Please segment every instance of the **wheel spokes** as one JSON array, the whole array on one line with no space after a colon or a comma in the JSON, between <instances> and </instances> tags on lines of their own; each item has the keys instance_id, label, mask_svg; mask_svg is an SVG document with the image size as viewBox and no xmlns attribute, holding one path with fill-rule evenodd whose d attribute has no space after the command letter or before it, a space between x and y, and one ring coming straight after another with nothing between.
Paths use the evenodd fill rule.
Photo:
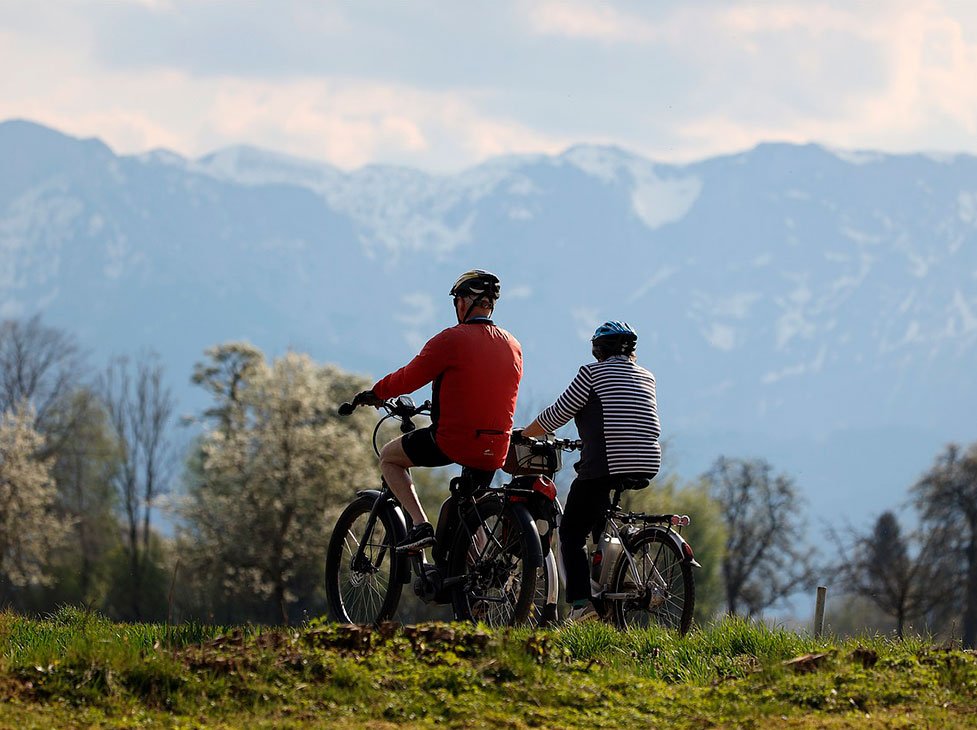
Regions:
<instances>
[{"instance_id":1,"label":"wheel spokes","mask_svg":"<svg viewBox=\"0 0 977 730\"><path fill-rule=\"evenodd\" d=\"M635 562L629 566L627 582L634 585L638 595L633 599L626 599L622 608L625 625L640 625L655 622L672 629L680 629L686 598L681 563L674 553L663 541L646 542L633 557Z\"/></svg>"},{"instance_id":2,"label":"wheel spokes","mask_svg":"<svg viewBox=\"0 0 977 730\"><path fill-rule=\"evenodd\" d=\"M368 515L361 515L362 519L355 520L344 537L343 550L339 570L339 582L340 598L349 619L355 623L374 623L380 615L390 584L391 561L386 559L391 552L388 536L380 521L375 521L371 534L365 535Z\"/></svg>"},{"instance_id":3,"label":"wheel spokes","mask_svg":"<svg viewBox=\"0 0 977 730\"><path fill-rule=\"evenodd\" d=\"M521 555L521 544L518 533L503 515L488 516L473 534L469 551L469 583L466 589L466 598L473 618L494 626L507 625L512 622L521 586L524 559Z\"/></svg>"}]
</instances>

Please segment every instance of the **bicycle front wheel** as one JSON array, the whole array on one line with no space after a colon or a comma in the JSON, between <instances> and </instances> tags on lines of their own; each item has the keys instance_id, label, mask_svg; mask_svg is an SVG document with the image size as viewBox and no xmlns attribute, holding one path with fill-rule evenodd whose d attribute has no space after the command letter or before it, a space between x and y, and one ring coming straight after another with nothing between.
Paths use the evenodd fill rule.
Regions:
<instances>
[{"instance_id":1,"label":"bicycle front wheel","mask_svg":"<svg viewBox=\"0 0 977 730\"><path fill-rule=\"evenodd\" d=\"M531 516L523 505L507 504L498 498L474 504L459 529L452 547L450 576L464 578L452 594L456 619L484 623L490 626L512 626L525 622L530 614L542 561L539 535Z\"/></svg>"},{"instance_id":2,"label":"bicycle front wheel","mask_svg":"<svg viewBox=\"0 0 977 730\"><path fill-rule=\"evenodd\" d=\"M611 583L614 595L613 606L615 621L621 629L658 625L685 634L691 626L695 597L694 578L691 565L663 530L647 529L639 533L628 543L628 549L622 552L615 567Z\"/></svg>"},{"instance_id":3,"label":"bicycle front wheel","mask_svg":"<svg viewBox=\"0 0 977 730\"><path fill-rule=\"evenodd\" d=\"M396 610L403 587L400 564L395 553L396 534L391 511L380 507L371 525L370 516L376 497L362 496L353 501L338 518L328 547L325 572L327 597L331 616L337 622L367 625L390 619Z\"/></svg>"}]
</instances>

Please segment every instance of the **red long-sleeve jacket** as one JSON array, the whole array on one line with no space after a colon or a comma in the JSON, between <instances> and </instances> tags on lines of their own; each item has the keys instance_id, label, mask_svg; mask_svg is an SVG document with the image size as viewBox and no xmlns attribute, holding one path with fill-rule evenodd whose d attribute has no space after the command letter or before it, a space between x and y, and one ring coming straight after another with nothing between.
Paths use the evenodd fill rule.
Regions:
<instances>
[{"instance_id":1,"label":"red long-sleeve jacket","mask_svg":"<svg viewBox=\"0 0 977 730\"><path fill-rule=\"evenodd\" d=\"M372 388L376 396L385 399L412 392L433 381L432 416L436 443L446 456L461 465L487 470L500 469L505 459L515 412L518 388L522 373L522 355L520 343L509 333L485 318L476 318L444 330L427 342L418 355L405 366L378 381Z\"/></svg>"}]
</instances>

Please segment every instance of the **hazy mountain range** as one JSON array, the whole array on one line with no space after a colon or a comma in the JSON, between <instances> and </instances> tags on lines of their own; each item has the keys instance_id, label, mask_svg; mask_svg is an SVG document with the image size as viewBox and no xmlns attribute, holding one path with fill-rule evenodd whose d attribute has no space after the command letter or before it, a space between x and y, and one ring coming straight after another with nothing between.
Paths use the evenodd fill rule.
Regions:
<instances>
[{"instance_id":1,"label":"hazy mountain range","mask_svg":"<svg viewBox=\"0 0 977 730\"><path fill-rule=\"evenodd\" d=\"M164 151L121 157L97 140L77 140L26 121L0 123L0 317L17 317L41 311L46 323L65 328L93 351L93 362L150 347L161 353L184 412L201 407L188 376L205 347L231 339L248 339L273 356L291 348L368 375L381 375L405 362L428 336L454 322L447 291L458 272L478 265L501 275L504 293L495 318L524 344L527 374L520 404L526 419L559 393L589 354L588 336L602 319L627 319L640 331L639 360L656 373L671 467L688 477L701 473L718 454L764 457L799 481L818 519L848 514L858 521L902 502L908 487L948 440L972 442L977 430L977 158L841 152L814 145L765 144L746 152L681 166L655 163L614 147L579 146L560 154L498 158L455 175L435 176L407 168L372 166L352 172L252 148L232 148L192 161Z\"/></svg>"}]
</instances>

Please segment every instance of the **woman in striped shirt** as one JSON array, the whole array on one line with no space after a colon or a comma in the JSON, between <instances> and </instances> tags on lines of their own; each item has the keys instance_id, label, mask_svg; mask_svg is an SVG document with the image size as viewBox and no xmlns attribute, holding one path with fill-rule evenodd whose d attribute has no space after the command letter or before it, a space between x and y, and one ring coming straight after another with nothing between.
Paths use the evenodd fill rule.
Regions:
<instances>
[{"instance_id":1,"label":"woman in striped shirt","mask_svg":"<svg viewBox=\"0 0 977 730\"><path fill-rule=\"evenodd\" d=\"M599 600L592 596L586 547L587 536L603 519L610 502L610 494L625 476L650 480L657 474L661 464L660 427L657 411L654 374L636 364L635 347L638 335L626 322L610 321L599 326L592 337L592 352L597 361L583 365L563 394L522 431L523 436L538 437L554 431L574 418L583 446L579 462L575 466L577 477L571 486L560 528L561 549L566 575L566 598L572 605L570 620L578 620L602 614Z\"/></svg>"}]
</instances>

